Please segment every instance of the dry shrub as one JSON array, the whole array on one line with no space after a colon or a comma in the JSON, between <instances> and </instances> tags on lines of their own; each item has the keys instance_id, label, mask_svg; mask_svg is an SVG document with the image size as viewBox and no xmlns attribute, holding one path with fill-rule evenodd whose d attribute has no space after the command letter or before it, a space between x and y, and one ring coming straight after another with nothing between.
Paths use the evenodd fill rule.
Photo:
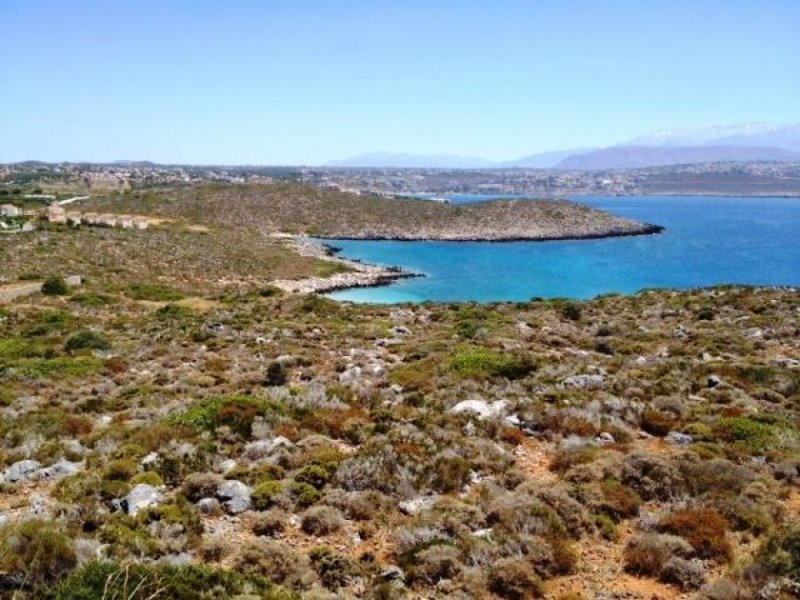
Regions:
<instances>
[{"instance_id":1,"label":"dry shrub","mask_svg":"<svg viewBox=\"0 0 800 600\"><path fill-rule=\"evenodd\" d=\"M224 480L220 475L213 473L192 473L185 478L182 485L182 491L188 500L195 502L203 498L214 497L219 486Z\"/></svg>"},{"instance_id":2,"label":"dry shrub","mask_svg":"<svg viewBox=\"0 0 800 600\"><path fill-rule=\"evenodd\" d=\"M438 544L425 549L418 553L415 557L415 562L413 572L415 578L431 584L439 581L443 579L451 579L459 573L462 567L460 560L460 553L454 546Z\"/></svg>"},{"instance_id":3,"label":"dry shrub","mask_svg":"<svg viewBox=\"0 0 800 600\"><path fill-rule=\"evenodd\" d=\"M335 508L328 506L315 506L306 510L301 519L301 527L304 532L310 535L321 536L328 535L337 531L343 526L343 520L340 511Z\"/></svg>"},{"instance_id":4,"label":"dry shrub","mask_svg":"<svg viewBox=\"0 0 800 600\"><path fill-rule=\"evenodd\" d=\"M501 441L511 444L513 446L519 446L524 442L526 435L522 431L515 427L505 427L499 432L499 437Z\"/></svg>"},{"instance_id":5,"label":"dry shrub","mask_svg":"<svg viewBox=\"0 0 800 600\"><path fill-rule=\"evenodd\" d=\"M629 541L624 551L624 562L625 570L634 574L655 577L659 577L668 560L677 554L690 555L693 548L682 539L672 536L647 533L635 536Z\"/></svg>"},{"instance_id":6,"label":"dry shrub","mask_svg":"<svg viewBox=\"0 0 800 600\"><path fill-rule=\"evenodd\" d=\"M251 524L251 529L254 534L259 536L274 537L284 531L289 519L288 513L277 509L266 511L267 512L257 513Z\"/></svg>"},{"instance_id":7,"label":"dry shrub","mask_svg":"<svg viewBox=\"0 0 800 600\"><path fill-rule=\"evenodd\" d=\"M533 597L541 597L543 593L542 582L534 573L531 567L526 561L512 558L504 558L495 562L492 566L489 573L489 589L502 598L509 600L522 600Z\"/></svg>"},{"instance_id":8,"label":"dry shrub","mask_svg":"<svg viewBox=\"0 0 800 600\"><path fill-rule=\"evenodd\" d=\"M276 541L259 539L244 547L234 562L234 569L246 576L263 577L274 583L283 585L290 588L305 589L310 586L315 577L311 569L306 556L297 553L288 545Z\"/></svg>"},{"instance_id":9,"label":"dry shrub","mask_svg":"<svg viewBox=\"0 0 800 600\"><path fill-rule=\"evenodd\" d=\"M641 502L641 498L634 490L629 487L624 485L617 481L609 479L602 482L601 489L603 496L603 500L601 506L602 511L617 520L637 516Z\"/></svg>"},{"instance_id":10,"label":"dry shrub","mask_svg":"<svg viewBox=\"0 0 800 600\"><path fill-rule=\"evenodd\" d=\"M682 537L689 542L701 558L729 561L732 556L732 547L726 536L729 526L728 521L716 510L708 508L688 509L676 512L664 519L660 524L662 530Z\"/></svg>"}]
</instances>

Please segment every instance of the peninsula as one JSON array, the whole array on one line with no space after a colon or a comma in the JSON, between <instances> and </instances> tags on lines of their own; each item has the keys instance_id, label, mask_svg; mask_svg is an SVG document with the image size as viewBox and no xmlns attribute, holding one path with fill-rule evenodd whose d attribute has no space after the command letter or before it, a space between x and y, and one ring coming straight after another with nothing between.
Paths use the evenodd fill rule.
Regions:
<instances>
[{"instance_id":1,"label":"peninsula","mask_svg":"<svg viewBox=\"0 0 800 600\"><path fill-rule=\"evenodd\" d=\"M618 217L580 204L564 200L500 200L470 205L453 205L435 201L387 198L322 189L291 182L256 185L209 185L113 196L92 202L93 210L116 213L129 212L162 218L188 220L210 226L233 226L259 230L264 233L291 233L331 239L481 241L583 239L658 233L662 228Z\"/></svg>"}]
</instances>

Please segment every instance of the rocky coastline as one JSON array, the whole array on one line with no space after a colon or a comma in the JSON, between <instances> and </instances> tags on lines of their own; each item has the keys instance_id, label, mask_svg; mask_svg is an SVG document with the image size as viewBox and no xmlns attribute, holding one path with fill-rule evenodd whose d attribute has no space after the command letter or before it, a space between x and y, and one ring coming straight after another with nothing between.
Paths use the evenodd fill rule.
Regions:
<instances>
[{"instance_id":1,"label":"rocky coastline","mask_svg":"<svg viewBox=\"0 0 800 600\"><path fill-rule=\"evenodd\" d=\"M299 279L279 279L271 284L285 292L297 294L322 294L347 289L375 287L389 285L399 280L425 276L424 274L408 271L396 266L387 267L366 263L359 260L342 258L338 255L341 249L321 241L301 235L281 234L272 234L272 237L283 239L289 243L298 254L340 264L351 270L324 277L311 277ZM419 241L488 242L497 243L519 241L549 241L584 240L661 234L665 227L643 223L637 228L625 228L599 233L589 233L581 235L530 237L521 236L507 237L441 237L437 238L408 236L385 236L366 233L362 236L336 236L326 238L333 240L380 241Z\"/></svg>"},{"instance_id":2,"label":"rocky coastline","mask_svg":"<svg viewBox=\"0 0 800 600\"><path fill-rule=\"evenodd\" d=\"M305 236L294 236L282 235L294 248L301 255L308 256L342 265L351 270L324 277L312 277L294 280L289 279L275 280L272 285L288 293L301 294L320 294L346 289L384 286L399 280L424 276L423 274L407 271L399 267L386 267L365 263L361 261L343 258L337 255L340 249L320 241L311 239Z\"/></svg>"}]
</instances>

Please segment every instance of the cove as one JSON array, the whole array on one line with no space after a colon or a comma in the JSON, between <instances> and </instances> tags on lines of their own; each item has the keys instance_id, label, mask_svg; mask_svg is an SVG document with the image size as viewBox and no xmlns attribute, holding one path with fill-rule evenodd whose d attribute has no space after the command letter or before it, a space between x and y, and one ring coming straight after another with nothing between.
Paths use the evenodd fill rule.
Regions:
<instances>
[{"instance_id":1,"label":"cove","mask_svg":"<svg viewBox=\"0 0 800 600\"><path fill-rule=\"evenodd\" d=\"M423 273L426 277L402 280L388 286L343 290L328 294L333 299L357 302L386 303L437 301L526 301L533 297L562 297L585 299L608 293L633 293L645 288L667 288L680 289L726 284L785 286L800 285L800 199L776 197L637 196L612 197L594 196L573 199L621 216L664 226L666 230L658 235L575 241L522 242L413 242L329 240L330 245L341 248L341 256ZM452 202L470 202L493 198L473 195L452 197Z\"/></svg>"}]
</instances>

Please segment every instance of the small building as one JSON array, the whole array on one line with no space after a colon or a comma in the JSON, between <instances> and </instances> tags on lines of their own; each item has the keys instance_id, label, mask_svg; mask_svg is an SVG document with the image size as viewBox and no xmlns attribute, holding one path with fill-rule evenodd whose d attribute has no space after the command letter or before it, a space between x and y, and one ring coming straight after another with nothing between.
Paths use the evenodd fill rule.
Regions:
<instances>
[{"instance_id":1,"label":"small building","mask_svg":"<svg viewBox=\"0 0 800 600\"><path fill-rule=\"evenodd\" d=\"M51 204L48 206L47 217L48 221L52 223L59 224L66 224L67 222L66 214L65 209L61 206L57 204Z\"/></svg>"},{"instance_id":2,"label":"small building","mask_svg":"<svg viewBox=\"0 0 800 600\"><path fill-rule=\"evenodd\" d=\"M7 217L18 217L22 215L22 210L18 207L12 204L2 204L0 207L0 216Z\"/></svg>"},{"instance_id":3,"label":"small building","mask_svg":"<svg viewBox=\"0 0 800 600\"><path fill-rule=\"evenodd\" d=\"M97 222L98 225L109 227L116 227L118 223L116 215L112 214L103 214L98 217Z\"/></svg>"}]
</instances>

